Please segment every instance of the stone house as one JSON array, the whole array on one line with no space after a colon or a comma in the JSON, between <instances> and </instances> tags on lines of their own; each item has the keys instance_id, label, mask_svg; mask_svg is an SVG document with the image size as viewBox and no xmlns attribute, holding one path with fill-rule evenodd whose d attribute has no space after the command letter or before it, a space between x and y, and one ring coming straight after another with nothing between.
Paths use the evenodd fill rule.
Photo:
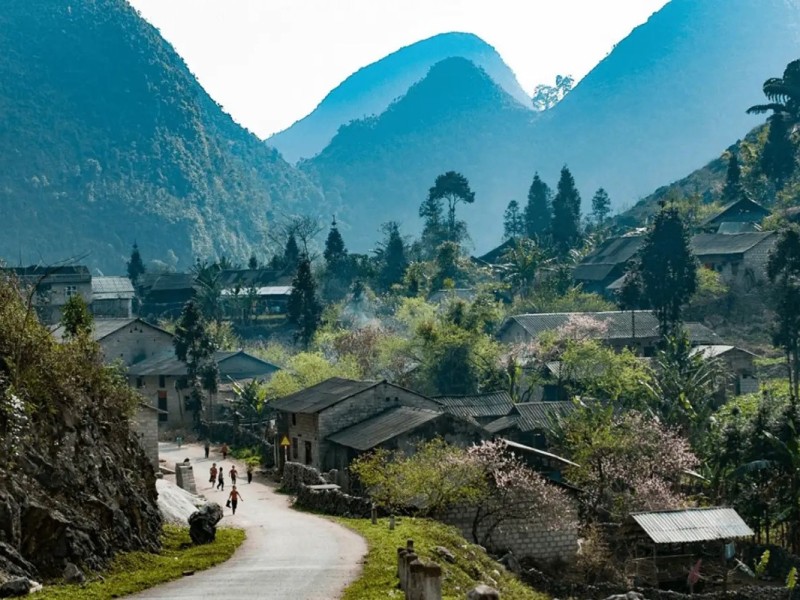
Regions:
<instances>
[{"instance_id":1,"label":"stone house","mask_svg":"<svg viewBox=\"0 0 800 600\"><path fill-rule=\"evenodd\" d=\"M188 427L194 423L194 415L187 407L187 402L190 391L186 382L187 371L186 364L178 359L172 348L168 351L132 364L128 371L130 382L148 402L159 410L158 420L161 426L169 428ZM279 368L241 350L238 351L216 351L215 356L221 384L236 383L244 384L254 379L267 381ZM216 419L225 407L229 407L231 401L235 399L235 392L231 386L221 385L219 391L210 398L205 417Z\"/></svg>"},{"instance_id":2,"label":"stone house","mask_svg":"<svg viewBox=\"0 0 800 600\"><path fill-rule=\"evenodd\" d=\"M453 415L474 420L480 424L485 425L509 413L515 405L508 391L499 391L479 394L448 396L436 396L431 399L441 404L444 411Z\"/></svg>"},{"instance_id":3,"label":"stone house","mask_svg":"<svg viewBox=\"0 0 800 600\"><path fill-rule=\"evenodd\" d=\"M193 275L188 273L146 273L137 280L137 293L141 301L140 314L152 320L163 316L173 318L179 316L185 304L196 295L195 279Z\"/></svg>"},{"instance_id":4,"label":"stone house","mask_svg":"<svg viewBox=\"0 0 800 600\"><path fill-rule=\"evenodd\" d=\"M92 303L92 295L91 276L87 267L78 265L49 267L43 266L35 266L1 269L4 274L16 278L23 289L33 291L32 299L33 305L42 323L47 324L57 324L61 319L63 307L70 298L75 295L80 295L89 307Z\"/></svg>"},{"instance_id":5,"label":"stone house","mask_svg":"<svg viewBox=\"0 0 800 600\"><path fill-rule=\"evenodd\" d=\"M719 273L723 281L730 286L749 289L767 279L766 270L769 254L777 240L777 235L774 231L731 234L712 234L706 233L695 235L692 239L692 249L700 264Z\"/></svg>"},{"instance_id":6,"label":"stone house","mask_svg":"<svg viewBox=\"0 0 800 600\"><path fill-rule=\"evenodd\" d=\"M731 345L716 344L712 345L701 345L693 348L692 354L699 354L707 359L714 358L720 360L731 377L724 391L724 395L739 395L758 392L759 384L754 360L756 356L748 351Z\"/></svg>"},{"instance_id":7,"label":"stone house","mask_svg":"<svg viewBox=\"0 0 800 600\"><path fill-rule=\"evenodd\" d=\"M388 411L395 411L400 408L419 409L430 412L415 414L415 419L420 426L426 425L431 412L442 414L441 405L424 396L385 381L375 382L332 378L275 401L271 405L277 412L277 432L279 440L287 439L290 445L282 450L276 444L276 464L281 465L288 460L309 465L321 471L326 471L337 467L337 460L343 454L335 452L331 436ZM394 419L387 419L386 426L393 426Z\"/></svg>"},{"instance_id":8,"label":"stone house","mask_svg":"<svg viewBox=\"0 0 800 600\"><path fill-rule=\"evenodd\" d=\"M584 291L609 296L613 294L608 288L611 284L623 277L630 263L634 259L642 245L644 238L638 235L628 235L630 236L613 237L603 242L600 246L585 257L573 270L573 280L580 285Z\"/></svg>"},{"instance_id":9,"label":"stone house","mask_svg":"<svg viewBox=\"0 0 800 600\"><path fill-rule=\"evenodd\" d=\"M724 206L719 213L705 220L701 225L701 229L710 233L740 233L748 231L758 231L758 227L765 218L772 212L758 203L748 198L742 198Z\"/></svg>"},{"instance_id":10,"label":"stone house","mask_svg":"<svg viewBox=\"0 0 800 600\"><path fill-rule=\"evenodd\" d=\"M508 414L488 423L484 428L489 434L519 443L533 448L542 449L547 449L547 432L551 423L558 418L571 414L576 408L575 402L567 401L528 402L515 404Z\"/></svg>"},{"instance_id":11,"label":"stone house","mask_svg":"<svg viewBox=\"0 0 800 600\"><path fill-rule=\"evenodd\" d=\"M135 294L131 281L126 277L92 277L91 283L92 291L92 314L97 318L131 318L133 314L133 301Z\"/></svg>"},{"instance_id":12,"label":"stone house","mask_svg":"<svg viewBox=\"0 0 800 600\"><path fill-rule=\"evenodd\" d=\"M660 338L658 331L658 321L651 311L607 311L590 313L547 313L514 315L505 319L498 330L497 339L504 344L524 344L533 342L546 331L555 331L569 322L572 317L583 316L589 317L605 325L605 331L596 334L596 339L617 351L627 348L640 356L653 356ZM710 329L699 323L685 323L685 329L693 345L718 343L718 337Z\"/></svg>"}]
</instances>

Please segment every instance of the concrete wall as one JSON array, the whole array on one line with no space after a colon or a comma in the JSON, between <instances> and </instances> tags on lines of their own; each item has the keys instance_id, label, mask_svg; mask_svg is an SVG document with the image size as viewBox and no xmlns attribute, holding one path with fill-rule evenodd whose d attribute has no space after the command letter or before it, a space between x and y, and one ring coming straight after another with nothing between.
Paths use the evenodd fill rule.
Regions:
<instances>
[{"instance_id":1,"label":"concrete wall","mask_svg":"<svg viewBox=\"0 0 800 600\"><path fill-rule=\"evenodd\" d=\"M509 550L519 559L528 557L543 561L558 559L569 560L576 554L578 546L578 536L577 525L567 529L548 529L544 524L530 521L509 520L497 527L492 533L487 543L489 550L499 554ZM472 526L476 508L468 506L460 506L451 508L436 518L441 521L456 527L466 539L473 541ZM486 532L485 527L478 531L479 543L482 543Z\"/></svg>"},{"instance_id":2,"label":"concrete wall","mask_svg":"<svg viewBox=\"0 0 800 600\"><path fill-rule=\"evenodd\" d=\"M87 306L91 307L92 299L91 281L79 283L69 282L53 282L48 280L42 283L33 297L33 304L40 319L46 324L56 324L60 322L62 314L62 308L68 300L70 292L80 294Z\"/></svg>"},{"instance_id":3,"label":"concrete wall","mask_svg":"<svg viewBox=\"0 0 800 600\"><path fill-rule=\"evenodd\" d=\"M131 318L132 314L132 299L94 299L91 306L92 314L97 318Z\"/></svg>"},{"instance_id":4,"label":"concrete wall","mask_svg":"<svg viewBox=\"0 0 800 600\"><path fill-rule=\"evenodd\" d=\"M158 455L158 414L156 410L147 406L140 405L132 420L132 427L139 439L141 445L154 468L158 469L159 464Z\"/></svg>"},{"instance_id":5,"label":"concrete wall","mask_svg":"<svg viewBox=\"0 0 800 600\"><path fill-rule=\"evenodd\" d=\"M128 366L149 358L167 353L174 352L173 339L169 333L148 325L140 321L133 321L131 324L103 338L100 342L106 362L114 362L118 360Z\"/></svg>"}]
</instances>

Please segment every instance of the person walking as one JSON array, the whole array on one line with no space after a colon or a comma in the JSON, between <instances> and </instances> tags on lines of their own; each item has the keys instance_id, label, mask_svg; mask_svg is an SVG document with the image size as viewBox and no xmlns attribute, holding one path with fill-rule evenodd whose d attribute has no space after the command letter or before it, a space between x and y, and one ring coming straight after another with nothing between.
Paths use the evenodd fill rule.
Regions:
<instances>
[{"instance_id":1,"label":"person walking","mask_svg":"<svg viewBox=\"0 0 800 600\"><path fill-rule=\"evenodd\" d=\"M248 463L246 468L247 482L249 485L252 481L253 477L253 471L254 469L252 464Z\"/></svg>"},{"instance_id":2,"label":"person walking","mask_svg":"<svg viewBox=\"0 0 800 600\"><path fill-rule=\"evenodd\" d=\"M204 450L205 458L207 459L209 458L210 448L210 444L208 440L206 440L204 444Z\"/></svg>"},{"instance_id":3,"label":"person walking","mask_svg":"<svg viewBox=\"0 0 800 600\"><path fill-rule=\"evenodd\" d=\"M235 485L234 485L231 490L228 501L232 510L232 513L235 515L239 499L243 502L243 499L241 495L238 491Z\"/></svg>"},{"instance_id":4,"label":"person walking","mask_svg":"<svg viewBox=\"0 0 800 600\"><path fill-rule=\"evenodd\" d=\"M229 452L229 448L227 444L225 443L224 442L221 448L221 452L223 457L223 461L227 459L227 455Z\"/></svg>"},{"instance_id":5,"label":"person walking","mask_svg":"<svg viewBox=\"0 0 800 600\"><path fill-rule=\"evenodd\" d=\"M238 472L235 465L231 465L233 466L230 468L229 475L231 480L231 484L235 487L238 474Z\"/></svg>"},{"instance_id":6,"label":"person walking","mask_svg":"<svg viewBox=\"0 0 800 600\"><path fill-rule=\"evenodd\" d=\"M224 491L224 470L222 466L221 465L218 471L218 479L217 488L215 489L220 489Z\"/></svg>"},{"instance_id":7,"label":"person walking","mask_svg":"<svg viewBox=\"0 0 800 600\"><path fill-rule=\"evenodd\" d=\"M217 476L217 472L218 470L216 466L216 463L212 463L212 465L210 469L210 477L209 481L211 484L212 488L213 488L216 482Z\"/></svg>"}]
</instances>

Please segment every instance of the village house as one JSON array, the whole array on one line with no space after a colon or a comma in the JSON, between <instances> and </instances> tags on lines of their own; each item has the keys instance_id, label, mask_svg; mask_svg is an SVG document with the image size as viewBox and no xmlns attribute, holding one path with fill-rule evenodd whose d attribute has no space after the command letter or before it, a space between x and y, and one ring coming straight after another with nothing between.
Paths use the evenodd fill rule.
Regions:
<instances>
[{"instance_id":1,"label":"village house","mask_svg":"<svg viewBox=\"0 0 800 600\"><path fill-rule=\"evenodd\" d=\"M33 266L2 269L2 273L17 279L21 287L32 292L32 303L41 322L45 324L57 324L61 319L63 307L72 296L80 295L86 304L92 306L92 294L91 275L87 267L78 265L69 266Z\"/></svg>"},{"instance_id":2,"label":"village house","mask_svg":"<svg viewBox=\"0 0 800 600\"><path fill-rule=\"evenodd\" d=\"M126 277L102 276L104 277L92 277L91 282L92 295L91 310L95 318L131 318L133 314L133 301L135 294L131 281Z\"/></svg>"},{"instance_id":3,"label":"village house","mask_svg":"<svg viewBox=\"0 0 800 600\"><path fill-rule=\"evenodd\" d=\"M546 313L514 315L505 319L498 330L497 339L504 344L526 344L534 341L547 331L554 331L567 324L571 318L582 316L589 317L604 325L604 329L593 334L586 333L617 351L627 348L640 356L654 356L660 338L658 320L651 311L607 311L590 313ZM719 337L701 323L684 323L690 341L694 345L718 343Z\"/></svg>"},{"instance_id":4,"label":"village house","mask_svg":"<svg viewBox=\"0 0 800 600\"><path fill-rule=\"evenodd\" d=\"M691 247L700 264L720 274L721 278L727 285L748 289L767 280L766 270L769 254L777 240L777 235L774 231L731 234L712 234L706 233L695 235L692 239Z\"/></svg>"},{"instance_id":5,"label":"village house","mask_svg":"<svg viewBox=\"0 0 800 600\"><path fill-rule=\"evenodd\" d=\"M632 235L611 238L605 241L596 249L584 258L573 270L573 280L580 285L584 291L605 295L609 295L607 288L616 281L622 278L641 247L644 237L637 235Z\"/></svg>"},{"instance_id":6,"label":"village house","mask_svg":"<svg viewBox=\"0 0 800 600\"><path fill-rule=\"evenodd\" d=\"M696 346L692 350L692 354L699 354L705 359L718 359L724 366L726 371L730 376L730 380L725 383L724 395L739 395L759 392L759 384L755 364L755 355L748 351L731 345L717 344Z\"/></svg>"},{"instance_id":7,"label":"village house","mask_svg":"<svg viewBox=\"0 0 800 600\"><path fill-rule=\"evenodd\" d=\"M701 225L702 230L709 233L732 234L759 231L759 225L772 212L758 203L748 198L742 198L724 206L720 212L705 220Z\"/></svg>"},{"instance_id":8,"label":"village house","mask_svg":"<svg viewBox=\"0 0 800 600\"><path fill-rule=\"evenodd\" d=\"M154 320L160 317L175 317L179 316L185 304L196 295L196 287L194 275L186 273L146 273L137 279L137 293L141 301L141 307L138 313L149 319Z\"/></svg>"},{"instance_id":9,"label":"village house","mask_svg":"<svg viewBox=\"0 0 800 600\"><path fill-rule=\"evenodd\" d=\"M485 425L509 413L515 405L508 391L493 392L469 395L436 396L431 399L442 405L442 410L456 416L469 419L473 419L481 425Z\"/></svg>"},{"instance_id":10,"label":"village house","mask_svg":"<svg viewBox=\"0 0 800 600\"><path fill-rule=\"evenodd\" d=\"M485 425L486 431L493 436L499 437L531 447L539 449L547 449L548 445L547 434L551 426L558 419L569 415L576 410L576 404L571 401L540 401L540 402L516 403L507 414Z\"/></svg>"},{"instance_id":11,"label":"village house","mask_svg":"<svg viewBox=\"0 0 800 600\"><path fill-rule=\"evenodd\" d=\"M189 427L194 423L194 415L187 407L187 401L191 391L186 381L188 367L171 350L132 364L128 370L130 382L147 401L159 409L159 423L162 427L171 428ZM205 419L217 419L236 397L235 388L224 384L237 383L243 385L255 379L261 381L268 380L279 368L241 350L237 351L216 351L214 358L218 367L220 384L218 392L211 397L207 407Z\"/></svg>"}]
</instances>

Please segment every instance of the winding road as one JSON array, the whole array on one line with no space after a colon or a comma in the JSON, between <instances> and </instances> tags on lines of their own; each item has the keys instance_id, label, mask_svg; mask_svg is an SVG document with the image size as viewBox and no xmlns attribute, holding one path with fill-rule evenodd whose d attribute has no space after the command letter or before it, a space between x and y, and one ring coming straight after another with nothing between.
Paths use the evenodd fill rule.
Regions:
<instances>
[{"instance_id":1,"label":"winding road","mask_svg":"<svg viewBox=\"0 0 800 600\"><path fill-rule=\"evenodd\" d=\"M223 462L215 447L209 459L204 459L202 446L190 444L178 449L176 445L161 443L159 452L169 468L188 457L193 464L198 493L224 507L230 487L229 470L234 462L240 474L237 486L243 497L234 516L227 507L221 525L246 529L247 539L227 562L210 569L150 589L129 598L157 600L230 598L237 600L333 600L340 597L345 587L359 575L363 558L367 551L366 543L360 536L326 519L291 509L289 497L275 492L274 487L258 476L248 486L243 463L229 459ZM213 461L224 466L226 476L224 492L211 489L208 472Z\"/></svg>"}]
</instances>

